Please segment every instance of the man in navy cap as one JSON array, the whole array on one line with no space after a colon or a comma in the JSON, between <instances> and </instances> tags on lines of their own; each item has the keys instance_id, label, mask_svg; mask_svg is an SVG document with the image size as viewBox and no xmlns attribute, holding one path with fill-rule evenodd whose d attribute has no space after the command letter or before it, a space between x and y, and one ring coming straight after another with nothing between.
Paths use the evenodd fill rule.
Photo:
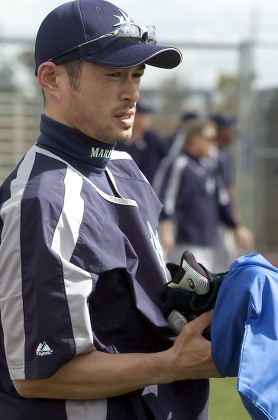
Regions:
<instances>
[{"instance_id":1,"label":"man in navy cap","mask_svg":"<svg viewBox=\"0 0 278 420\"><path fill-rule=\"evenodd\" d=\"M178 157L179 155L183 153L184 144L184 140L187 131L191 124L195 122L203 119L202 115L194 111L187 111L181 114L177 128L169 137L164 140L164 144L166 155L161 161L155 173L152 185L155 191L159 196L161 192L163 181L168 172L169 168Z\"/></svg>"},{"instance_id":2,"label":"man in navy cap","mask_svg":"<svg viewBox=\"0 0 278 420\"><path fill-rule=\"evenodd\" d=\"M167 280L166 270L157 234L157 227L161 204L135 163L126 154L113 150L116 143L130 140L139 93L139 85L147 65L171 69L181 62L181 53L175 48L156 45L155 27L140 27L127 14L116 6L103 0L75 0L64 4L49 13L39 28L35 49L35 72L46 102L37 144L30 149L0 189L0 305L1 319L0 338L0 411L2 419L49 420L85 420L207 419L208 378L219 375L211 358L211 345L202 335L213 316L208 312L189 324L176 339L156 303Z\"/></svg>"},{"instance_id":3,"label":"man in navy cap","mask_svg":"<svg viewBox=\"0 0 278 420\"><path fill-rule=\"evenodd\" d=\"M180 116L180 120L177 128L165 141L167 147L168 153L167 153L173 160L179 155L183 148L184 142L184 136L185 138L187 128L191 125L191 123L199 120L203 118L199 112L193 111L186 111Z\"/></svg>"},{"instance_id":4,"label":"man in navy cap","mask_svg":"<svg viewBox=\"0 0 278 420\"><path fill-rule=\"evenodd\" d=\"M157 169L161 161L166 155L166 149L165 144L163 141L152 127L152 118L153 110L147 101L140 99L136 105L136 112L132 132L131 139L125 143L118 143L116 146L116 150L121 150L129 153L149 182L152 184Z\"/></svg>"},{"instance_id":5,"label":"man in navy cap","mask_svg":"<svg viewBox=\"0 0 278 420\"><path fill-rule=\"evenodd\" d=\"M218 231L218 240L215 247L215 260L214 265L215 271L226 271L230 265L238 255L238 248L250 251L254 245L253 232L242 224L239 209L236 200L234 164L230 148L236 137L236 122L234 118L227 114L223 113L215 113L209 117L215 123L217 128L216 145L211 157L211 160L216 167L218 177L223 184L228 194L228 199L231 203L234 219L236 223L236 229L231 229L220 224Z\"/></svg>"},{"instance_id":6,"label":"man in navy cap","mask_svg":"<svg viewBox=\"0 0 278 420\"><path fill-rule=\"evenodd\" d=\"M210 115L210 119L216 124L217 130L216 142L218 149L218 154L219 164L221 167L222 175L226 186L229 187L232 183L234 168L233 169L232 159L228 147L231 146L235 138L235 119L230 116L223 113L219 113Z\"/></svg>"}]
</instances>

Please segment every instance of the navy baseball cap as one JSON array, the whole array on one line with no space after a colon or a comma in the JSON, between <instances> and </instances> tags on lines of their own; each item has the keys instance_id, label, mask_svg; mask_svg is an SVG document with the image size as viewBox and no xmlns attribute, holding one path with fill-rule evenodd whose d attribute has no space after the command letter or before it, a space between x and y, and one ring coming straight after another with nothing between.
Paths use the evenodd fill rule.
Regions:
<instances>
[{"instance_id":1,"label":"navy baseball cap","mask_svg":"<svg viewBox=\"0 0 278 420\"><path fill-rule=\"evenodd\" d=\"M153 110L149 103L145 100L143 99L139 99L139 100L136 104L136 112L138 113L145 114L149 114L153 113Z\"/></svg>"},{"instance_id":2,"label":"navy baseball cap","mask_svg":"<svg viewBox=\"0 0 278 420\"><path fill-rule=\"evenodd\" d=\"M209 117L219 128L229 128L234 126L236 122L235 118L232 118L232 117L225 114L214 114Z\"/></svg>"},{"instance_id":3,"label":"navy baseball cap","mask_svg":"<svg viewBox=\"0 0 278 420\"><path fill-rule=\"evenodd\" d=\"M191 111L187 111L189 112L184 112L181 116L181 121L186 122L191 120L200 119L202 118L202 115L199 113Z\"/></svg>"},{"instance_id":4,"label":"navy baseball cap","mask_svg":"<svg viewBox=\"0 0 278 420\"><path fill-rule=\"evenodd\" d=\"M182 57L181 53L177 48L156 45L155 30L153 26L142 27L134 23L132 19L122 10L115 5L105 0L74 0L61 5L49 13L43 21L38 31L35 46L35 75L39 66L44 62L51 61L56 64L61 64L73 60L80 59L108 67L126 68L145 63L152 66L169 69L173 68L180 64Z\"/></svg>"}]
</instances>

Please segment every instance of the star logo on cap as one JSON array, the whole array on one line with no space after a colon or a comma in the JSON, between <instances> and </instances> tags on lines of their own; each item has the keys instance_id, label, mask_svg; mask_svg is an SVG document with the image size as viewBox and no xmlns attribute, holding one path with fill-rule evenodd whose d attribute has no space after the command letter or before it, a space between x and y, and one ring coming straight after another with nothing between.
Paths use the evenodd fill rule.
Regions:
<instances>
[{"instance_id":1,"label":"star logo on cap","mask_svg":"<svg viewBox=\"0 0 278 420\"><path fill-rule=\"evenodd\" d=\"M136 36L137 30L134 26L134 23L130 17L123 11L119 9L118 9L121 14L120 16L116 15L113 15L120 20L119 21L119 22L113 25L113 27L120 27L122 32L124 33L129 34L133 32Z\"/></svg>"},{"instance_id":2,"label":"star logo on cap","mask_svg":"<svg viewBox=\"0 0 278 420\"><path fill-rule=\"evenodd\" d=\"M113 15L120 20L119 21L119 22L113 25L115 27L127 24L128 23L133 23L132 19L123 11L119 9L118 9L121 14L121 16Z\"/></svg>"}]
</instances>

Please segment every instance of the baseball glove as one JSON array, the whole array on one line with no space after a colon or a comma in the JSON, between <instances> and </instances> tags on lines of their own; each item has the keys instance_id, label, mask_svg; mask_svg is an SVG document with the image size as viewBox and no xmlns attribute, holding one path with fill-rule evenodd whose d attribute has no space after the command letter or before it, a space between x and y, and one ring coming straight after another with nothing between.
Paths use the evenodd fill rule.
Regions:
<instances>
[{"instance_id":1,"label":"baseball glove","mask_svg":"<svg viewBox=\"0 0 278 420\"><path fill-rule=\"evenodd\" d=\"M219 288L224 277L228 273L212 273L206 269L203 265L197 262L193 254L189 251L185 251L182 255L180 265L169 263L166 264L171 276L171 281L166 284L163 289L159 299L158 305L168 323L175 333L179 334L186 323L189 322L201 314L214 308ZM205 337L210 341L210 326L204 332Z\"/></svg>"}]
</instances>

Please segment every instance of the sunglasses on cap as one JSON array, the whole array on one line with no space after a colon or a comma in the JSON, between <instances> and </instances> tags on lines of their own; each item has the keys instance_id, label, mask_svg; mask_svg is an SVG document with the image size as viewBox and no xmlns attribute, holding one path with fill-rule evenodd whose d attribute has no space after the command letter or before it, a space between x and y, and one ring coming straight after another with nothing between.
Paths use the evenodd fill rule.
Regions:
<instances>
[{"instance_id":1,"label":"sunglasses on cap","mask_svg":"<svg viewBox=\"0 0 278 420\"><path fill-rule=\"evenodd\" d=\"M156 28L153 26L141 27L131 22L121 23L120 26L113 31L100 36L94 39L87 41L65 51L55 56L48 59L47 61L52 61L68 54L83 47L86 47L98 41L107 40L111 40L115 39L124 42L138 42L155 45L156 43Z\"/></svg>"}]
</instances>

